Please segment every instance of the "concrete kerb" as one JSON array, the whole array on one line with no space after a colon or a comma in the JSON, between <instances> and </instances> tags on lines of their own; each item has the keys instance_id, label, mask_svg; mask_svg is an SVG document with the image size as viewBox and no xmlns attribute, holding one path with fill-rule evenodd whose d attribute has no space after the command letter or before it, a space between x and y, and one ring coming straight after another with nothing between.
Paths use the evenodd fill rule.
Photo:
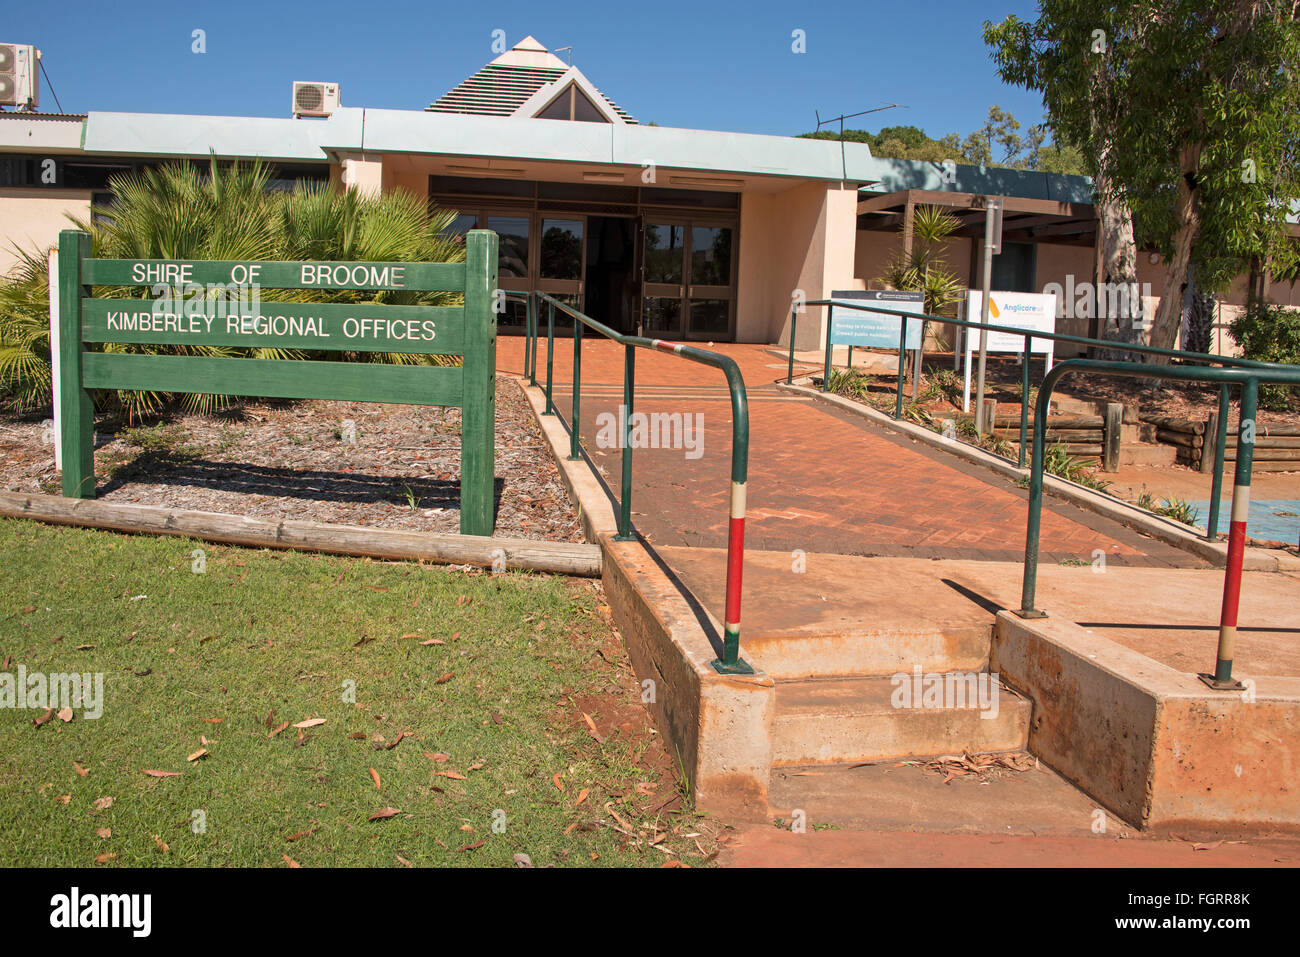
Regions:
<instances>
[{"instance_id":1,"label":"concrete kerb","mask_svg":"<svg viewBox=\"0 0 1300 957\"><path fill-rule=\"evenodd\" d=\"M1046 475L1043 480L1045 492L1150 536L1164 543L1192 553L1218 567L1226 565L1227 541L1210 542L1176 522L1056 476ZM959 441L948 439L922 426L897 420L875 409L831 393L824 393L810 386L811 377L804 377L793 384L777 383L779 389L811 397L894 430L928 446L1017 481L1028 477L1030 472L1002 457ZM1244 555L1244 571L1300 571L1300 558L1285 553L1249 546Z\"/></svg>"},{"instance_id":2,"label":"concrete kerb","mask_svg":"<svg viewBox=\"0 0 1300 957\"><path fill-rule=\"evenodd\" d=\"M651 712L670 752L674 753L691 785L697 809L741 820L767 820L775 693L774 679L757 668L752 676L720 676L708 663L719 656L721 630L648 544L642 541L619 542L612 493L585 457L579 461L568 460L570 433L558 416L545 416L545 391L517 379L537 418L565 484L579 506L585 532L603 549L602 585L642 688L642 699Z\"/></svg>"},{"instance_id":3,"label":"concrete kerb","mask_svg":"<svg viewBox=\"0 0 1300 957\"><path fill-rule=\"evenodd\" d=\"M1246 694L1208 691L1192 673L1182 673L1067 620L1055 618L1023 620L1010 611L998 613L990 666L1005 682L1034 701L1029 750L1122 819L1143 828L1244 826L1263 829L1300 828L1300 804L1294 796L1295 770L1289 744L1300 738L1300 677L1256 676Z\"/></svg>"}]
</instances>

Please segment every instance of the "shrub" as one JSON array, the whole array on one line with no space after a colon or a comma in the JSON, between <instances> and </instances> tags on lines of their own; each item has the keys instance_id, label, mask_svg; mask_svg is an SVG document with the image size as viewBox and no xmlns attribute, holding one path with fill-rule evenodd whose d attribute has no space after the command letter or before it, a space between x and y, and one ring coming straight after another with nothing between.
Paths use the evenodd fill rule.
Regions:
<instances>
[{"instance_id":1,"label":"shrub","mask_svg":"<svg viewBox=\"0 0 1300 957\"><path fill-rule=\"evenodd\" d=\"M173 163L109 178L115 201L92 222L74 223L91 234L93 255L101 258L191 260L283 260L449 262L464 261L464 246L444 232L457 214L451 211L428 211L423 200L404 192L370 196L302 184L289 193L274 187L271 168L258 161L220 166L213 158L206 173L191 163ZM10 278L0 281L0 393L18 412L49 406L51 389L48 332L48 283L43 255L25 254ZM450 357L362 352L351 354L223 347L107 344L100 348L110 352L339 360L417 364L448 364L460 361ZM258 290L264 301L315 302L373 302L451 306L461 301L458 294L393 291ZM158 412L166 401L177 398L187 410L206 412L223 406L229 397L120 391L96 395L96 403L133 423ZM149 299L155 295L148 287L95 287L96 296Z\"/></svg>"},{"instance_id":2,"label":"shrub","mask_svg":"<svg viewBox=\"0 0 1300 957\"><path fill-rule=\"evenodd\" d=\"M1259 361L1300 364L1300 310L1286 308L1273 302L1254 302L1230 324L1230 332L1241 347L1246 358ZM1282 411L1288 408L1294 387L1272 384L1261 385L1260 402L1264 408Z\"/></svg>"}]
</instances>

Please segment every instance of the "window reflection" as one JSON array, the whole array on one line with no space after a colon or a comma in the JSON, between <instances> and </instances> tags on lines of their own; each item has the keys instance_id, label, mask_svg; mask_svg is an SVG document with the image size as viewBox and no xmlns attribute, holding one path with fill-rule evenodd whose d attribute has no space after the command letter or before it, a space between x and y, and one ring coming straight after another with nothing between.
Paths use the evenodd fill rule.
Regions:
<instances>
[{"instance_id":1,"label":"window reflection","mask_svg":"<svg viewBox=\"0 0 1300 957\"><path fill-rule=\"evenodd\" d=\"M577 280L582 278L583 222L579 220L563 220L545 219L542 224L540 247L540 276L547 279Z\"/></svg>"},{"instance_id":2,"label":"window reflection","mask_svg":"<svg viewBox=\"0 0 1300 957\"><path fill-rule=\"evenodd\" d=\"M729 285L731 260L731 229L725 227L693 226L691 236L692 251L691 256L691 284L696 285Z\"/></svg>"},{"instance_id":3,"label":"window reflection","mask_svg":"<svg viewBox=\"0 0 1300 957\"><path fill-rule=\"evenodd\" d=\"M653 283L667 283L680 284L682 280L682 270L684 254L684 227L679 225L647 223L645 227L645 281Z\"/></svg>"},{"instance_id":4,"label":"window reflection","mask_svg":"<svg viewBox=\"0 0 1300 957\"><path fill-rule=\"evenodd\" d=\"M498 275L503 278L528 278L529 219L525 217L508 217L488 216L487 221L487 228L496 231L499 237Z\"/></svg>"}]
</instances>

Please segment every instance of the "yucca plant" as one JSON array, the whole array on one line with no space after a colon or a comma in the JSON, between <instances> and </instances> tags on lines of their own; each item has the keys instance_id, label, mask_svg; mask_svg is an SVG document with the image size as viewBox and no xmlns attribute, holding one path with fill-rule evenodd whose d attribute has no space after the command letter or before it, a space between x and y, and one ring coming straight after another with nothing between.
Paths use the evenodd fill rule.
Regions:
<instances>
[{"instance_id":1,"label":"yucca plant","mask_svg":"<svg viewBox=\"0 0 1300 957\"><path fill-rule=\"evenodd\" d=\"M925 295L924 312L934 315L945 315L948 308L960 300L964 288L948 265L942 254L943 242L961 226L961 221L937 206L923 205L915 208L913 217L911 254L900 250L888 264L879 279L894 289L921 292Z\"/></svg>"},{"instance_id":2,"label":"yucca plant","mask_svg":"<svg viewBox=\"0 0 1300 957\"><path fill-rule=\"evenodd\" d=\"M879 279L890 287L898 290L923 292L924 312L929 315L949 316L953 314L951 307L963 297L965 288L942 256L944 241L961 227L961 221L937 206L923 205L915 208L913 213L911 253L901 249L888 264ZM930 331L930 320L923 320L921 332L922 354Z\"/></svg>"},{"instance_id":3,"label":"yucca plant","mask_svg":"<svg viewBox=\"0 0 1300 957\"><path fill-rule=\"evenodd\" d=\"M451 211L428 212L423 201L404 191L373 196L302 185L290 192L273 188L271 168L257 160L221 167L213 157L205 171L190 163L174 163L109 178L115 201L97 208L93 220L73 222L91 234L92 253L99 258L243 261L274 260L447 262L464 261L464 247L442 233L457 215ZM9 279L0 283L0 390L18 410L35 408L49 403L48 286L43 258L26 254ZM378 353L325 353L259 348L104 344L109 352L289 359L300 358L417 364L454 364L460 360L449 357ZM438 305L460 304L461 294L260 289L263 302L372 302ZM119 391L96 397L100 405L116 410L130 423L157 413L167 401L178 399L187 411L210 412L229 402L228 397ZM152 299L157 294L148 287L95 287L100 297Z\"/></svg>"}]
</instances>

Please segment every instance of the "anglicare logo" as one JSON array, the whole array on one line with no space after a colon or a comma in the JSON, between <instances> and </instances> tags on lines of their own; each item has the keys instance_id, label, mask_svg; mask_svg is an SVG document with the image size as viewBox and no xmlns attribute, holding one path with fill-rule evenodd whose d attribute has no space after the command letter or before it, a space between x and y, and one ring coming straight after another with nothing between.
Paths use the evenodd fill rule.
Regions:
<instances>
[{"instance_id":1,"label":"anglicare logo","mask_svg":"<svg viewBox=\"0 0 1300 957\"><path fill-rule=\"evenodd\" d=\"M51 899L50 927L58 929L94 928L99 929L131 929L133 937L142 938L151 935L151 894L84 894L74 885L68 894L56 894Z\"/></svg>"}]
</instances>

